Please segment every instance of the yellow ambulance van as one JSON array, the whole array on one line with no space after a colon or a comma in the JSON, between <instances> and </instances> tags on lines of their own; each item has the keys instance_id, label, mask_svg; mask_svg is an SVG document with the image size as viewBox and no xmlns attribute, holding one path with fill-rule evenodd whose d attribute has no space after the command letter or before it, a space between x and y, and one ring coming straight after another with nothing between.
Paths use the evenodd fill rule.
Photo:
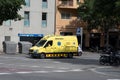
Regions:
<instances>
[{"instance_id":1,"label":"yellow ambulance van","mask_svg":"<svg viewBox=\"0 0 120 80\"><path fill-rule=\"evenodd\" d=\"M73 58L71 57L79 55L78 52L78 44L77 37L75 36L58 36L52 35L48 35L46 36L45 36L34 46L30 48L29 53L30 57L34 58L38 57L42 59L48 57L64 57Z\"/></svg>"}]
</instances>

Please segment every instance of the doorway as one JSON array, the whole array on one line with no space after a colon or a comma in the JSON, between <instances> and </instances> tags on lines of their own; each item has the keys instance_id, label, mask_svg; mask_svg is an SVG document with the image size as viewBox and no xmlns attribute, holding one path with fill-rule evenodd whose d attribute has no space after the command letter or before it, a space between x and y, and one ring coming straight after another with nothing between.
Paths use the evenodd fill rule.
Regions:
<instances>
[{"instance_id":1,"label":"doorway","mask_svg":"<svg viewBox=\"0 0 120 80\"><path fill-rule=\"evenodd\" d=\"M100 47L100 35L102 34L98 33L91 33L90 36L90 43L89 41L90 45L90 48L95 51L99 51L98 50Z\"/></svg>"},{"instance_id":2,"label":"doorway","mask_svg":"<svg viewBox=\"0 0 120 80\"><path fill-rule=\"evenodd\" d=\"M109 32L109 44L115 48L117 48L119 43L119 36L118 32Z\"/></svg>"}]
</instances>

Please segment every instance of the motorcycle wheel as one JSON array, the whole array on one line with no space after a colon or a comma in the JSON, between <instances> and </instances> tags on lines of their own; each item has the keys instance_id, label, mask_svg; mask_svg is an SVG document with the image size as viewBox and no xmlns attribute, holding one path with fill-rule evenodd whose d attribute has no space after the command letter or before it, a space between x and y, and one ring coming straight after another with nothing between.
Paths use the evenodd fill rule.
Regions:
<instances>
[{"instance_id":1,"label":"motorcycle wheel","mask_svg":"<svg viewBox=\"0 0 120 80\"><path fill-rule=\"evenodd\" d=\"M104 56L101 56L99 59L100 66L101 65L105 65L105 60Z\"/></svg>"},{"instance_id":2,"label":"motorcycle wheel","mask_svg":"<svg viewBox=\"0 0 120 80\"><path fill-rule=\"evenodd\" d=\"M118 66L120 63L120 61L117 59L110 63L111 66Z\"/></svg>"}]
</instances>

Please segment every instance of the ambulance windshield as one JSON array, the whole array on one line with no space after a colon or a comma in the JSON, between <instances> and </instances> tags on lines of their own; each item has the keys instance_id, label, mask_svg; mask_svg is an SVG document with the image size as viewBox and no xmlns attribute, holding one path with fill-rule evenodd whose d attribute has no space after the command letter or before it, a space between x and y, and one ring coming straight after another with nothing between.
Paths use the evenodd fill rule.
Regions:
<instances>
[{"instance_id":1,"label":"ambulance windshield","mask_svg":"<svg viewBox=\"0 0 120 80\"><path fill-rule=\"evenodd\" d=\"M40 47L44 45L47 40L41 40L34 46Z\"/></svg>"}]
</instances>

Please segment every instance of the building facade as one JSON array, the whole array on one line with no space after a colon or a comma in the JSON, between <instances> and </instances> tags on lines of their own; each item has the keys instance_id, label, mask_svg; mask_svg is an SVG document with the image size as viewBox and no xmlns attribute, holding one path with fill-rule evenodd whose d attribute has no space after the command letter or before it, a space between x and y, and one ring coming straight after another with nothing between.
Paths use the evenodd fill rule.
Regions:
<instances>
[{"instance_id":1,"label":"building facade","mask_svg":"<svg viewBox=\"0 0 120 80\"><path fill-rule=\"evenodd\" d=\"M55 31L56 29L55 34L58 35L77 35L79 44L83 43L85 42L81 42L81 35L80 37L81 33L80 29L83 29L84 28L86 24L81 21L79 15L78 17L78 13L77 8L79 7L79 3L83 3L83 0L56 0L56 27ZM84 30L83 33L84 35ZM80 34L77 34L78 33Z\"/></svg>"},{"instance_id":2,"label":"building facade","mask_svg":"<svg viewBox=\"0 0 120 80\"><path fill-rule=\"evenodd\" d=\"M20 21L9 20L4 22L2 26L0 26L0 50L2 50L2 42L5 41L12 41L16 42L16 43L20 41L24 41L26 40L34 42L33 40L37 40L41 38L43 36L49 34L54 34L55 24L54 25L55 21L55 0L25 0L26 4L19 12L19 14L23 17L25 18Z\"/></svg>"},{"instance_id":3,"label":"building facade","mask_svg":"<svg viewBox=\"0 0 120 80\"><path fill-rule=\"evenodd\" d=\"M78 20L77 8L79 7L79 2L82 2L84 0L56 0L56 30L55 34L59 34L57 35L62 34L76 34L76 28L78 27L82 27L80 23L78 22L79 18Z\"/></svg>"},{"instance_id":4,"label":"building facade","mask_svg":"<svg viewBox=\"0 0 120 80\"><path fill-rule=\"evenodd\" d=\"M103 31L98 29L99 30L94 29L90 31L88 31L86 27L87 27L87 24L81 21L79 15L78 17L77 9L79 6L80 1L82 3L85 1L83 0L56 0L56 25L55 34L60 35L77 35L78 37L79 44L81 41L79 40L82 40L82 43L81 43L84 48L92 48L96 49L104 47L104 46L106 42L106 37L105 39L106 35ZM116 30L112 29L112 31L109 31L109 44L115 47L120 48L120 30ZM79 35L77 34L80 28L82 28L83 33L81 36L81 34Z\"/></svg>"},{"instance_id":5,"label":"building facade","mask_svg":"<svg viewBox=\"0 0 120 80\"><path fill-rule=\"evenodd\" d=\"M106 41L105 39L106 35L101 31L93 29L92 31L88 32L86 28L87 24L81 21L79 15L78 17L77 8L79 7L79 3L82 2L82 4L84 0L25 0L26 4L19 12L19 14L25 18L20 21L16 21L10 20L4 22L2 26L0 26L0 51L3 50L3 44L2 46L3 41L13 41L17 43L20 41L29 41L33 43L34 44L42 37L45 35L49 34L64 35L77 35L79 43L82 41L82 43L83 47L87 48L94 47L102 47L104 46ZM110 30L109 37L109 43L120 48L120 30ZM82 39L81 38L80 29L83 29Z\"/></svg>"}]
</instances>

